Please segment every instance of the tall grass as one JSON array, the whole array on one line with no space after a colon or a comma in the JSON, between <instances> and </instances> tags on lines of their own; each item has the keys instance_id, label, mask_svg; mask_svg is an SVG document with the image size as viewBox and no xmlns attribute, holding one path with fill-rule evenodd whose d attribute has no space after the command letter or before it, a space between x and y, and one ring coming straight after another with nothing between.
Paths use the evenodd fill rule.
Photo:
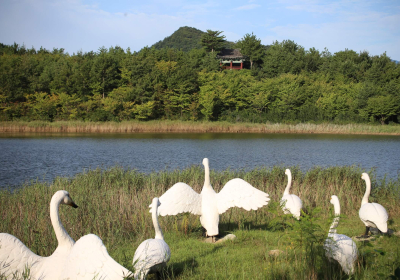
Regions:
<instances>
[{"instance_id":1,"label":"tall grass","mask_svg":"<svg viewBox=\"0 0 400 280\"><path fill-rule=\"evenodd\" d=\"M217 193L228 180L237 177L243 178L255 187L268 193L271 199L270 204L256 211L247 211L237 208L232 208L222 215L220 221L220 233L232 232L237 235L237 240L219 245L211 245L202 242L202 229L197 215L185 214L158 218L172 252L172 258L164 274L164 279L330 279L342 279L346 278L337 265L326 262L322 246L332 219L333 206L329 202L331 195L336 194L339 198L343 215L338 231L350 236L359 235L364 232L364 226L358 217L358 212L365 189L365 182L360 179L362 171L357 167L346 167L314 168L303 174L297 167L292 167L293 183L291 192L300 196L305 207L305 217L299 222L281 212L279 202L287 182L283 166L243 171L228 170L219 172L211 171L211 182ZM97 234L103 241L112 257L125 266L129 267L136 247L146 239L155 237L149 209L153 197L159 197L176 182L185 182L200 193L204 180L204 170L198 165L186 169L146 174L117 167L104 170L99 169L89 170L72 178L56 178L51 184L32 182L13 192L0 190L0 232L7 232L17 237L36 253L46 257L55 250L57 243L50 221L49 212L50 199L57 190L66 189L79 207L75 209L64 205L60 207L60 217L66 229L75 240L88 233ZM385 237L377 240L371 247L363 244L358 245L361 253L357 266L356 279L371 279L381 274L389 277L400 264L400 243L398 237ZM400 180L376 181L372 173L372 193L370 200L381 204L388 210L391 221L389 228L400 228ZM270 257L267 252L272 249L281 249L284 253L278 257Z\"/></svg>"},{"instance_id":2,"label":"tall grass","mask_svg":"<svg viewBox=\"0 0 400 280\"><path fill-rule=\"evenodd\" d=\"M135 121L111 122L95 122L73 121L58 121L54 122L38 121L26 122L22 121L0 122L0 132L56 132L79 133L129 133L152 132L166 132L185 133L189 132L196 133L212 132L217 133L320 133L343 134L377 134L400 135L400 125L387 125L347 124L343 125L323 123L322 124L302 123L295 124L269 123L264 124L252 123L232 123L220 121L216 122L173 121L165 120L161 121L157 120L145 122Z\"/></svg>"}]
</instances>

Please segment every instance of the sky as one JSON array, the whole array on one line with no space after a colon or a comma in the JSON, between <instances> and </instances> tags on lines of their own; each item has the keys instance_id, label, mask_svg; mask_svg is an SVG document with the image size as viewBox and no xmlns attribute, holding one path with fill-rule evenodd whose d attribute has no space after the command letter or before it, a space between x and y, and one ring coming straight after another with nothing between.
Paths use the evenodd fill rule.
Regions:
<instances>
[{"instance_id":1,"label":"sky","mask_svg":"<svg viewBox=\"0 0 400 280\"><path fill-rule=\"evenodd\" d=\"M102 47L108 48L118 46L136 52L146 46L150 46L170 35L180 27L185 26L193 27L204 31L208 29L222 31L227 40L235 42L248 33L253 33L263 44L268 45L276 41L291 40L308 50L313 47L320 51L326 48L332 53L349 49L359 52L368 51L370 55L379 55L386 53L392 59L400 61L400 1L354 0L323 1L319 0L244 0L204 0L200 1L182 0L170 0L166 1L156 0L116 0L112 1L100 0L0 0L0 43L11 45L15 43L38 49L42 47L47 49L62 48L71 55L80 51L84 52L97 51Z\"/></svg>"}]
</instances>

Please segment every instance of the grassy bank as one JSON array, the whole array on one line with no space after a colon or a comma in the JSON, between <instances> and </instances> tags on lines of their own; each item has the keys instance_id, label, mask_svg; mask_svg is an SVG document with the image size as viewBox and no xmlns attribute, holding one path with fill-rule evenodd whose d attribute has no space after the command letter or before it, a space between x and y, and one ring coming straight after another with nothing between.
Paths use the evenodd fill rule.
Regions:
<instances>
[{"instance_id":1,"label":"grassy bank","mask_svg":"<svg viewBox=\"0 0 400 280\"><path fill-rule=\"evenodd\" d=\"M336 194L341 201L342 216L337 232L352 236L361 235L366 229L358 217L358 212L365 189L365 183L360 179L362 171L356 167L315 168L303 174L298 168L292 168L293 180L292 193L301 196L307 215L299 222L287 215L283 215L278 202L287 183L283 167L268 168L249 171L211 171L211 182L215 190L219 191L227 181L235 177L243 178L257 188L270 194L271 201L267 206L255 211L248 212L234 207L221 215L220 230L222 234L233 233L238 237L235 241L219 244L208 244L203 242L202 231L198 216L186 214L158 218L173 255L162 279L347 279L338 266L327 261L322 246L333 218L333 206L329 202L330 196ZM97 234L103 241L112 257L126 267L130 267L135 250L142 241L155 236L148 207L153 197L160 196L177 181L186 182L200 193L204 180L204 170L197 165L187 169L147 174L115 167L107 170L98 169L79 174L72 178L57 178L50 185L33 182L14 192L0 191L0 232L7 232L19 238L36 253L50 256L57 244L50 222L49 201L56 190L67 189L79 208L60 206L60 217L66 229L75 240L88 233ZM367 243L357 242L360 254L354 279L386 279L400 269L400 236L386 236ZM372 175L372 194L370 200L382 204L388 211L390 218L389 228L400 231L400 181L375 181ZM269 250L281 249L282 253L279 257L269 256Z\"/></svg>"},{"instance_id":2,"label":"grassy bank","mask_svg":"<svg viewBox=\"0 0 400 280\"><path fill-rule=\"evenodd\" d=\"M0 122L0 132L54 132L87 133L136 133L147 132L200 133L208 132L221 133L320 133L343 134L377 134L400 135L400 125L384 125L352 124L341 125L331 124L317 124L305 123L293 124L269 123L265 124L245 123L211 122L171 121L150 121L146 122L134 121L112 122L95 122L67 121L47 122L39 121L25 122L21 121L5 122Z\"/></svg>"}]
</instances>

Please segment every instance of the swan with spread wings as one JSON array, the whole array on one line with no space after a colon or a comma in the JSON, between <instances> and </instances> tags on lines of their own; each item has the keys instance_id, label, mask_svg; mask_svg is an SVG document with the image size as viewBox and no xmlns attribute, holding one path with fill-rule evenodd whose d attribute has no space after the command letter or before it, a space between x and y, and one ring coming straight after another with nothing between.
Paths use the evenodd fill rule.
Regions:
<instances>
[{"instance_id":1,"label":"swan with spread wings","mask_svg":"<svg viewBox=\"0 0 400 280\"><path fill-rule=\"evenodd\" d=\"M212 237L212 241L215 242L215 238L219 233L218 225L219 223L219 215L222 214L232 207L239 207L248 211L252 210L256 210L268 204L269 198L268 194L255 188L245 181L239 178L232 179L226 183L222 190L218 193L215 192L210 183L209 159L204 158L203 163L205 171L205 180L203 188L200 194L196 192L187 184L180 182L175 184L159 198L161 204L158 208L158 215L164 216L169 215L176 215L180 213L187 212L200 216L200 221L202 225L206 230L206 235Z\"/></svg>"}]
</instances>

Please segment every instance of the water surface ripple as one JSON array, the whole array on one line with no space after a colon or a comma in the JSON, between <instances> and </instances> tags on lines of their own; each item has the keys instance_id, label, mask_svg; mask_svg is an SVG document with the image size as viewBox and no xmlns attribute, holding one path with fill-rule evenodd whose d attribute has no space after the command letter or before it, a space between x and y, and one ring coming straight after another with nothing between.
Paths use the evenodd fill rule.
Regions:
<instances>
[{"instance_id":1,"label":"water surface ripple","mask_svg":"<svg viewBox=\"0 0 400 280\"><path fill-rule=\"evenodd\" d=\"M153 171L180 169L193 165L200 165L203 158L207 156L210 160L210 168L218 170L233 169L252 169L258 167L281 165L285 167L298 165L303 172L315 166L327 167L332 166L357 165L367 171L375 167L377 176L382 178L385 174L390 178L397 178L400 170L400 137L396 136L337 135L317 134L213 134L209 133L197 134L58 134L4 134L0 135L0 186L16 186L33 179L50 181L57 176L72 176L86 169L99 167L105 168L117 165L147 173Z\"/></svg>"}]
</instances>

